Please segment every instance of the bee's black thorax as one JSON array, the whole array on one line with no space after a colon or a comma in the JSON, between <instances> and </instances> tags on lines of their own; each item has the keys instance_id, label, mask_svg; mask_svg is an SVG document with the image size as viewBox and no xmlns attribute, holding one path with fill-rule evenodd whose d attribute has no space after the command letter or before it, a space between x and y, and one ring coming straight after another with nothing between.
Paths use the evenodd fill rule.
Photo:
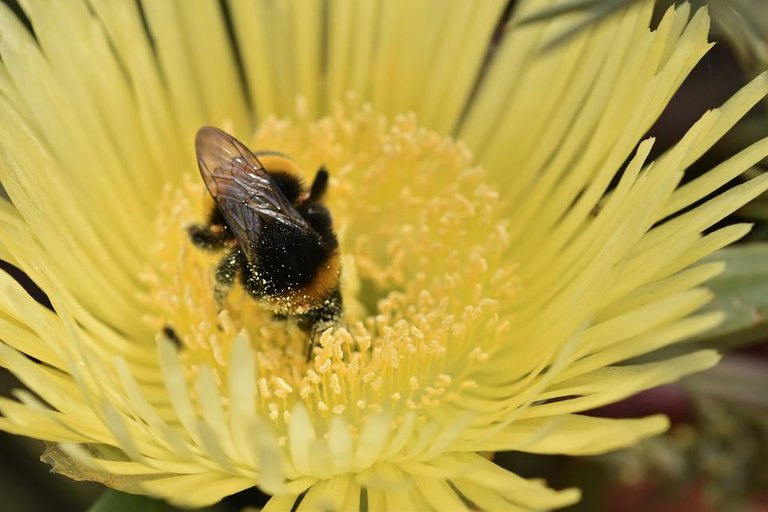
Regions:
<instances>
[{"instance_id":1,"label":"bee's black thorax","mask_svg":"<svg viewBox=\"0 0 768 512\"><path fill-rule=\"evenodd\" d=\"M303 185L301 180L295 176L286 172L279 171L274 173L270 171L270 175L279 189L283 194L291 203L296 204L304 189Z\"/></svg>"}]
</instances>

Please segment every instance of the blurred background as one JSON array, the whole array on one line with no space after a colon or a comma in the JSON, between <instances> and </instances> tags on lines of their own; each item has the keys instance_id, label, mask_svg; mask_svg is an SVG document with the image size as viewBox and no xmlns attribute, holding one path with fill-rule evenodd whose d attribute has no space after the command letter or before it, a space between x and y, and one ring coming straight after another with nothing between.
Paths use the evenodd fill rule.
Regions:
<instances>
[{"instance_id":1,"label":"blurred background","mask_svg":"<svg viewBox=\"0 0 768 512\"><path fill-rule=\"evenodd\" d=\"M543 478L556 488L579 486L583 491L582 502L566 510L633 512L642 510L696 512L723 511L768 511L768 197L761 197L723 223L750 221L756 225L748 238L716 255L729 263L726 273L709 283L718 298L707 308L727 310L730 318L724 325L689 344L668 350L691 350L705 345L727 352L721 365L673 385L658 388L589 414L617 417L636 417L663 412L673 420L670 431L630 449L596 457L535 456L521 453L498 453L493 460L526 477ZM693 0L694 5L708 5L714 22L710 39L718 43L698 65L648 135L656 137L655 154L661 153L679 138L702 113L721 104L751 78L768 68L768 3L764 0ZM66 512L119 510L118 503L127 510L170 511L168 505L138 496L126 504L125 498L94 483L78 482L50 473L50 468L39 460L44 444L0 433L0 510L31 512L53 510ZM768 135L768 101L757 107L690 170L688 179L715 165L750 143ZM572 0L572 8L588 10L597 24L632 0ZM255 490L234 496L208 510L221 512L262 505L266 499ZM24 275L7 263L0 262L0 267L13 275L45 305L48 300ZM0 368L0 395L7 396L20 383ZM768 171L767 161L745 174L744 178ZM4 0L10 7L24 17L15 0ZM673 2L658 1L659 13ZM505 30L505 20L500 20L498 34ZM668 351L650 358L670 356Z\"/></svg>"}]
</instances>

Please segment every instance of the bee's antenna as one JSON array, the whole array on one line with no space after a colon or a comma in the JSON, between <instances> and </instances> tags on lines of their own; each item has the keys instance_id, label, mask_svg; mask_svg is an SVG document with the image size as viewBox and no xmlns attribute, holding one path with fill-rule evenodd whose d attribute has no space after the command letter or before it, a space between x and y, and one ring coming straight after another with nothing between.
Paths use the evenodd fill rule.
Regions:
<instances>
[{"instance_id":1,"label":"bee's antenna","mask_svg":"<svg viewBox=\"0 0 768 512\"><path fill-rule=\"evenodd\" d=\"M316 202L320 200L324 194L327 188L329 177L329 173L325 166L321 166L319 170L318 170L311 186L310 193L308 199L308 201Z\"/></svg>"}]
</instances>

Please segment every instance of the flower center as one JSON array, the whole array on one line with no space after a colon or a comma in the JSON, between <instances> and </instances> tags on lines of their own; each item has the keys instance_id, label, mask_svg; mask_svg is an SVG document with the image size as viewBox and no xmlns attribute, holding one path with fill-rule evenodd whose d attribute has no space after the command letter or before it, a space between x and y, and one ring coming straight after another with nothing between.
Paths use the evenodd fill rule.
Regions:
<instances>
[{"instance_id":1,"label":"flower center","mask_svg":"<svg viewBox=\"0 0 768 512\"><path fill-rule=\"evenodd\" d=\"M301 401L315 419L328 421L337 414L359 425L360 417L386 410L396 419L409 411L433 411L475 386L476 369L502 344L505 327L501 306L509 307L516 292L516 270L507 260L508 238L495 192L483 182L484 172L474 165L466 146L418 127L413 116L400 116L391 123L366 106L359 109L339 108L335 115L314 122L299 115L293 120L267 120L247 143L254 150L277 150L295 158L308 184L321 164L329 170L331 179L325 203L331 211L342 254L341 290L344 303L343 323L319 337L312 360L306 362L308 335L289 320L278 319L237 285L220 306L214 298L214 267L223 254L206 253L190 243L185 227L206 220L212 203L198 174L184 176L181 186L166 190L157 224L156 260L144 277L150 287L148 321L159 332L173 330L187 377L192 381L203 366L210 370L224 397L229 396L226 371L235 338L245 337L255 354L258 408L275 423L276 431L284 431L294 405Z\"/></svg>"}]
</instances>

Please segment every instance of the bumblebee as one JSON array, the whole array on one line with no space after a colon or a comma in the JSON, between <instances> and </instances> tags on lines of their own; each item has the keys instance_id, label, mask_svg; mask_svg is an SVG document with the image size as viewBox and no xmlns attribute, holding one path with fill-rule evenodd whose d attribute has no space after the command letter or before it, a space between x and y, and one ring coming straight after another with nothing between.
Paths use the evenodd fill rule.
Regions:
<instances>
[{"instance_id":1,"label":"bumblebee","mask_svg":"<svg viewBox=\"0 0 768 512\"><path fill-rule=\"evenodd\" d=\"M237 139L217 128L206 126L198 131L195 142L197 159L201 176L214 202L207 224L188 226L188 233L193 244L206 250L227 250L215 271L215 294L217 301L222 302L238 277L249 295L261 302L279 318L295 319L301 328L310 334L313 341L319 333L338 322L341 315L342 301L339 289L340 265L339 249L330 213L322 201L328 186L329 174L324 167L319 168L308 191L296 174L297 166L289 157L276 152L253 152Z\"/></svg>"}]
</instances>

